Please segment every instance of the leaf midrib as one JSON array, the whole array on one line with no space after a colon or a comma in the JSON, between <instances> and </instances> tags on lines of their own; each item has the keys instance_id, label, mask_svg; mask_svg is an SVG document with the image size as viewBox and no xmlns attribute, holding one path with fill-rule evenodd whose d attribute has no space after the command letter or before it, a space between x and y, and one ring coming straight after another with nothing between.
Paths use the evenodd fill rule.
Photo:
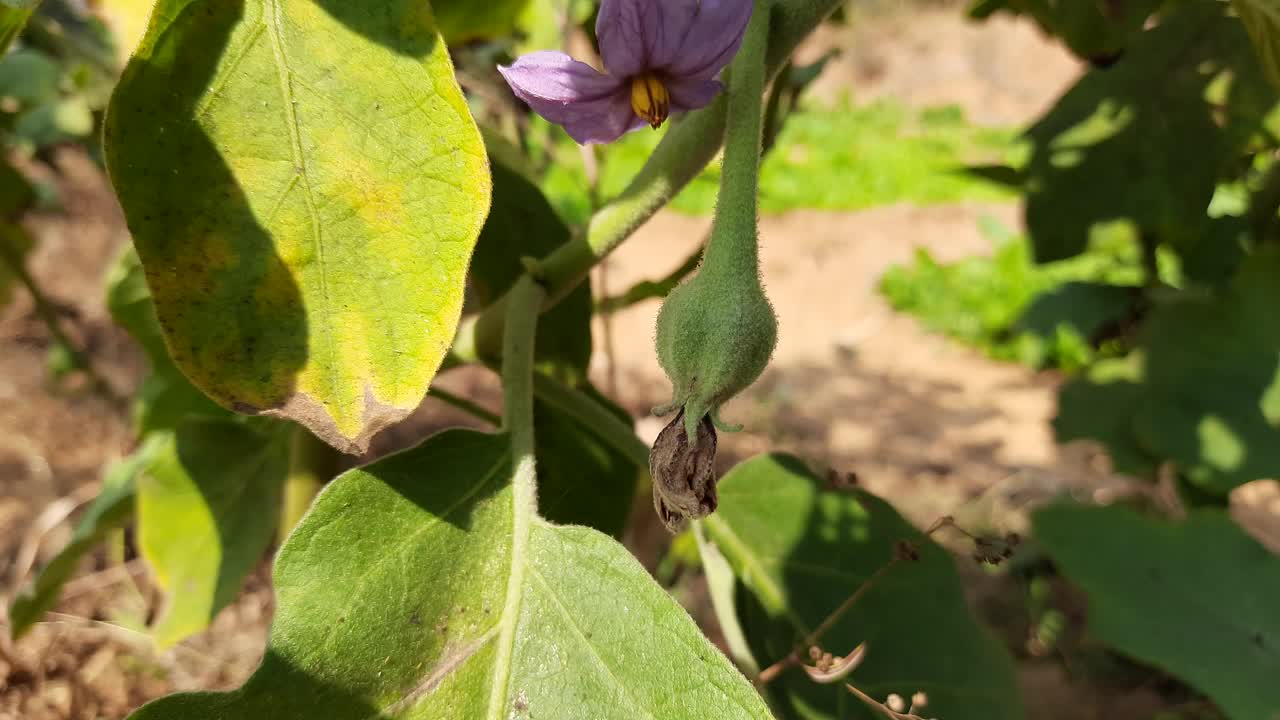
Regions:
<instances>
[{"instance_id":1,"label":"leaf midrib","mask_svg":"<svg viewBox=\"0 0 1280 720\"><path fill-rule=\"evenodd\" d=\"M313 191L301 142L301 131L294 106L292 75L285 50L282 12L280 0L263 0L264 17L263 22L268 29L288 127L296 175L301 177L306 207L311 221L313 246L316 256L320 301L319 316L333 318L327 274L327 263L324 251L323 232L317 210ZM329 397L338 399L340 382L333 333L322 332L329 361L322 366L328 367ZM346 436L338 419L331 416L337 435Z\"/></svg>"}]
</instances>

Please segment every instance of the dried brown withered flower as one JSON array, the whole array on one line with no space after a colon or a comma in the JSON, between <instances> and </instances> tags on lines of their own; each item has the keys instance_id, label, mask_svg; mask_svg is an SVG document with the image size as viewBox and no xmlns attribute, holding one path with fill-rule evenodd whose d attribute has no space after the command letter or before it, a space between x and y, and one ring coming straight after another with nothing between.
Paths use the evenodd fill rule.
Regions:
<instances>
[{"instance_id":1,"label":"dried brown withered flower","mask_svg":"<svg viewBox=\"0 0 1280 720\"><path fill-rule=\"evenodd\" d=\"M658 516L669 531L676 533L683 529L689 520L699 519L713 513L717 506L716 481L714 463L717 446L716 430L709 416L704 416L698 424L696 444L691 446L684 428L683 410L661 431L650 453L650 469L653 481L654 503Z\"/></svg>"}]
</instances>

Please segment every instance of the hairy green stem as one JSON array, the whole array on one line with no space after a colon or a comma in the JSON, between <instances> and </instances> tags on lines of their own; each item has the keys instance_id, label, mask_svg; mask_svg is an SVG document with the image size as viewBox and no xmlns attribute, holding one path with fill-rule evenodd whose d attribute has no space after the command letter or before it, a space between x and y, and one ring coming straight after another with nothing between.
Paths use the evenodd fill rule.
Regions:
<instances>
[{"instance_id":1,"label":"hairy green stem","mask_svg":"<svg viewBox=\"0 0 1280 720\"><path fill-rule=\"evenodd\" d=\"M732 80L728 93L728 118L720 193L712 231L705 251L702 272L726 273L734 277L758 277L758 187L762 129L762 97L766 81L765 54L767 50L769 21L765 2L758 0L741 48L731 67Z\"/></svg>"},{"instance_id":2,"label":"hairy green stem","mask_svg":"<svg viewBox=\"0 0 1280 720\"><path fill-rule=\"evenodd\" d=\"M698 246L681 265L660 280L646 280L638 282L621 294L603 298L596 303L595 310L600 313L614 313L646 300L665 297L687 277L695 271L702 260L705 239ZM781 70L776 80L770 89L768 99L765 103L761 149L762 160L775 146L781 130L789 116L789 112L782 110L782 97L794 95L795 89L783 80L793 65L789 61ZM788 103L795 102L792 97Z\"/></svg>"},{"instance_id":3,"label":"hairy green stem","mask_svg":"<svg viewBox=\"0 0 1280 720\"><path fill-rule=\"evenodd\" d=\"M528 563L528 548L532 525L537 513L533 404L534 344L538 317L545 295L544 289L527 274L519 279L510 291L504 338L502 373L504 393L503 427L510 437L512 460L513 522L508 589L500 623L501 630L497 645L495 665L496 671L491 687L487 720L501 720L509 703L512 659Z\"/></svg>"},{"instance_id":4,"label":"hairy green stem","mask_svg":"<svg viewBox=\"0 0 1280 720\"><path fill-rule=\"evenodd\" d=\"M289 470L285 482L283 499L277 536L280 544L284 543L293 529L298 524L325 483L335 477L340 465L340 454L328 444L320 440L304 427L298 425L292 429Z\"/></svg>"},{"instance_id":5,"label":"hairy green stem","mask_svg":"<svg viewBox=\"0 0 1280 720\"><path fill-rule=\"evenodd\" d=\"M689 114L670 129L646 164L622 193L595 213L585 236L568 242L539 262L549 297L543 309L547 309L574 289L595 265L629 237L692 180L716 155L723 140L726 118L727 99L722 95L708 107ZM841 0L776 0L771 6L770 29L765 65L768 76L776 74L800 42L841 4ZM478 357L492 361L499 356L508 296L487 308L476 322L472 339L475 347L460 348L463 358Z\"/></svg>"},{"instance_id":6,"label":"hairy green stem","mask_svg":"<svg viewBox=\"0 0 1280 720\"><path fill-rule=\"evenodd\" d=\"M502 425L502 418L476 403L468 399L449 392L434 386L428 389L428 396L441 401L496 427Z\"/></svg>"},{"instance_id":7,"label":"hairy green stem","mask_svg":"<svg viewBox=\"0 0 1280 720\"><path fill-rule=\"evenodd\" d=\"M534 451L533 420L534 366L533 352L538 315L545 296L545 289L526 274L520 278L510 292L503 350L502 376L504 396L503 430L511 434L514 460L518 463L525 457L532 458Z\"/></svg>"},{"instance_id":8,"label":"hairy green stem","mask_svg":"<svg viewBox=\"0 0 1280 720\"><path fill-rule=\"evenodd\" d=\"M546 375L539 373L534 376L534 392L539 400L563 412L592 430L596 435L625 456L639 468L647 470L649 459L649 448L636 435L634 429L603 406L585 394L573 389Z\"/></svg>"}]
</instances>

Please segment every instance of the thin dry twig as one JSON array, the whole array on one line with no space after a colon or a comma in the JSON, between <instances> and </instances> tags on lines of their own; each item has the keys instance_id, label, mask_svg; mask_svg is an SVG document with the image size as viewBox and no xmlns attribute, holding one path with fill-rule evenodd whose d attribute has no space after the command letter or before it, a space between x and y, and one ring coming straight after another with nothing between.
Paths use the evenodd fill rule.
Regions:
<instances>
[{"instance_id":1,"label":"thin dry twig","mask_svg":"<svg viewBox=\"0 0 1280 720\"><path fill-rule=\"evenodd\" d=\"M761 687L773 681L785 670L803 663L802 654L807 648L811 654L816 650L820 657L824 655L818 644L828 631L862 599L885 575L901 562L918 560L920 550L911 542L903 540L895 546L893 556L855 589L853 593L805 638L802 644L787 656L767 667L755 678L756 685ZM971 534L956 525L954 518L948 515L938 518L922 534L928 538L944 528L954 528L975 542L979 549L978 559L982 559L982 550L986 541ZM865 654L865 647L861 644L848 657ZM1010 536L1010 544L1016 544L1017 536Z\"/></svg>"},{"instance_id":2,"label":"thin dry twig","mask_svg":"<svg viewBox=\"0 0 1280 720\"><path fill-rule=\"evenodd\" d=\"M51 530L63 523L76 510L93 499L97 495L98 488L87 484L72 493L56 500L45 507L28 529L16 555L12 571L14 587L20 587L34 565L40 545Z\"/></svg>"},{"instance_id":3,"label":"thin dry twig","mask_svg":"<svg viewBox=\"0 0 1280 720\"><path fill-rule=\"evenodd\" d=\"M756 678L757 685L762 686L774 680L777 676L790 667L801 664L801 648L817 648L821 638L875 586L890 570L903 560L914 560L918 556L912 545L902 542L896 546L893 556L862 583L858 587L854 592L813 631L806 637L801 647L794 650L787 656L764 669Z\"/></svg>"},{"instance_id":4,"label":"thin dry twig","mask_svg":"<svg viewBox=\"0 0 1280 720\"><path fill-rule=\"evenodd\" d=\"M114 623L71 614L49 611L45 616L52 619L37 622L36 625L53 626L71 630L93 630L104 631L123 643L149 656L156 656L154 639L147 633ZM222 662L206 654L178 643L167 651L184 655L203 667L210 668L221 666Z\"/></svg>"},{"instance_id":5,"label":"thin dry twig","mask_svg":"<svg viewBox=\"0 0 1280 720\"><path fill-rule=\"evenodd\" d=\"M118 583L127 581L144 573L146 569L146 565L141 558L136 558L120 565L115 565L94 573L77 578L65 584L60 597L63 601L91 593Z\"/></svg>"},{"instance_id":6,"label":"thin dry twig","mask_svg":"<svg viewBox=\"0 0 1280 720\"><path fill-rule=\"evenodd\" d=\"M846 683L845 688L852 694L871 708L880 712L892 720L928 720L914 713L918 705L924 705L918 700L924 696L921 692L914 695L911 707L905 712L900 712L883 703L874 699L852 684Z\"/></svg>"}]
</instances>

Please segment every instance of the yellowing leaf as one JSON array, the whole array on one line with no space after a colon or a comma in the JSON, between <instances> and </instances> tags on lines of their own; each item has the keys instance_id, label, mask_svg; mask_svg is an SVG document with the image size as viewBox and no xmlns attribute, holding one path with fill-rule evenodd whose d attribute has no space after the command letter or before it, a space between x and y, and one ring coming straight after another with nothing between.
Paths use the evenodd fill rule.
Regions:
<instances>
[{"instance_id":1,"label":"yellowing leaf","mask_svg":"<svg viewBox=\"0 0 1280 720\"><path fill-rule=\"evenodd\" d=\"M490 183L483 143L465 103L427 4L419 1L255 0L227 4L196 0L159 0L145 36L113 96L105 128L107 162L150 285L165 340L174 361L195 385L227 408L295 419L341 451L361 452L375 432L401 419L418 405L452 340L461 310L468 260L489 205Z\"/></svg>"}]
</instances>

